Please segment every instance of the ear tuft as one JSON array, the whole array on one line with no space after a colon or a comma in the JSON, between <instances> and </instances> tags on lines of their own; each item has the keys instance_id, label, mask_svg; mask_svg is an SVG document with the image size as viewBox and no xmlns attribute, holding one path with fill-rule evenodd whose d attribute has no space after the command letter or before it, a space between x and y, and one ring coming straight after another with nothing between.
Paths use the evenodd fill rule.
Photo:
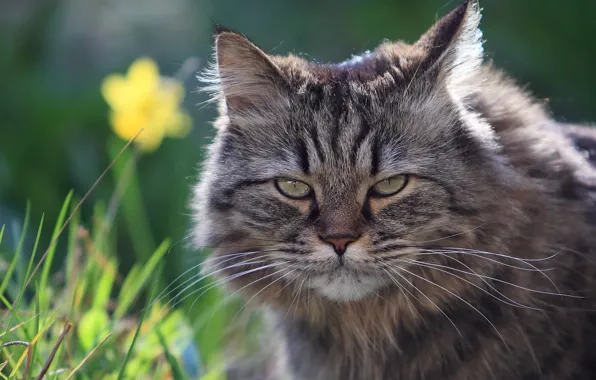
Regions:
<instances>
[{"instance_id":1,"label":"ear tuft","mask_svg":"<svg viewBox=\"0 0 596 380\"><path fill-rule=\"evenodd\" d=\"M449 87L457 92L459 86L465 86L468 79L477 73L481 67L483 59L482 33L478 27L481 17L479 6L477 0L466 0L458 7L442 18L420 38L416 45L426 51L423 66L428 69L438 67Z\"/></svg>"},{"instance_id":2,"label":"ear tuft","mask_svg":"<svg viewBox=\"0 0 596 380\"><path fill-rule=\"evenodd\" d=\"M212 93L212 98L221 101L230 117L234 114L252 114L270 110L283 103L283 93L285 86L285 81L282 73L273 61L260 49L244 36L219 25L215 25L215 64L199 78L208 85L203 90Z\"/></svg>"},{"instance_id":3,"label":"ear tuft","mask_svg":"<svg viewBox=\"0 0 596 380\"><path fill-rule=\"evenodd\" d=\"M213 30L214 35L216 36L222 33L228 32L232 33L236 33L236 32L218 23L215 23L212 28Z\"/></svg>"}]
</instances>

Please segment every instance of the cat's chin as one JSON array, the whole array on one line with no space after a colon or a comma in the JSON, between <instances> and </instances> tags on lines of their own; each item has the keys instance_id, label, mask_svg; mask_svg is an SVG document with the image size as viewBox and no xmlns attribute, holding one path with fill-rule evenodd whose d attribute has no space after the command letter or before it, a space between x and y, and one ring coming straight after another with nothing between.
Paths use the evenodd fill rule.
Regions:
<instances>
[{"instance_id":1,"label":"cat's chin","mask_svg":"<svg viewBox=\"0 0 596 380\"><path fill-rule=\"evenodd\" d=\"M386 284L377 276L366 275L362 276L357 276L346 271L341 272L328 275L320 275L312 277L307 286L322 296L332 301L339 302L351 302L361 300L369 296L374 295L377 290Z\"/></svg>"}]
</instances>

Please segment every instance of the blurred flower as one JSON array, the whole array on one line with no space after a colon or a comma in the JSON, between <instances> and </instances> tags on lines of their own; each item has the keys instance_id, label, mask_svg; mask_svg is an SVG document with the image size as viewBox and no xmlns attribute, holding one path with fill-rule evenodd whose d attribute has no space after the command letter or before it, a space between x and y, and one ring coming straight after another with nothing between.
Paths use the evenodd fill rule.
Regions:
<instances>
[{"instance_id":1,"label":"blurred flower","mask_svg":"<svg viewBox=\"0 0 596 380\"><path fill-rule=\"evenodd\" d=\"M144 151L152 151L158 148L165 137L183 137L189 132L191 125L191 118L182 108L182 102L184 98L184 87L180 82L172 78L160 77L158 65L150 58L140 58L131 64L126 76L115 74L108 75L101 84L101 93L111 109L110 122L115 133L121 138L128 141L136 135L140 129L145 128L134 141Z\"/></svg>"}]
</instances>

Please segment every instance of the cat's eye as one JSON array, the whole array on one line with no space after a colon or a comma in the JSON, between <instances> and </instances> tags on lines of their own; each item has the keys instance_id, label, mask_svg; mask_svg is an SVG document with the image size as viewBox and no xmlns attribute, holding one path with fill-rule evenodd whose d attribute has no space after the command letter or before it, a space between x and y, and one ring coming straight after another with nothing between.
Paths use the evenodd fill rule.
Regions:
<instances>
[{"instance_id":1,"label":"cat's eye","mask_svg":"<svg viewBox=\"0 0 596 380\"><path fill-rule=\"evenodd\" d=\"M408 183L408 175L396 175L398 176L391 177L376 183L370 190L370 195L380 197L388 197L394 195L398 193L404 189Z\"/></svg>"},{"instance_id":2,"label":"cat's eye","mask_svg":"<svg viewBox=\"0 0 596 380\"><path fill-rule=\"evenodd\" d=\"M303 199L311 196L312 192L312 188L305 183L297 180L291 179L275 179L275 185L279 192L285 196L289 198L296 199Z\"/></svg>"}]
</instances>

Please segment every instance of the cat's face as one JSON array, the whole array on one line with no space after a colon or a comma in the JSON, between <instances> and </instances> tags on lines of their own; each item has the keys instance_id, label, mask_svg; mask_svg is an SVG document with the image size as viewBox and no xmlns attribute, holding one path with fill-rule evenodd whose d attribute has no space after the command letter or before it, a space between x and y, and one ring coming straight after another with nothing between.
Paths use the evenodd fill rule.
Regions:
<instances>
[{"instance_id":1,"label":"cat's face","mask_svg":"<svg viewBox=\"0 0 596 380\"><path fill-rule=\"evenodd\" d=\"M239 34L221 30L217 37L217 70L214 77L221 105L217 136L195 192L196 240L200 246L215 248L208 269L238 287L261 289L269 286L292 295L299 287L335 301L346 302L365 298L408 276L395 268L406 267L412 253L422 254L424 247L444 244L470 247L478 237L474 232L494 195L494 146L491 131L460 105L470 71L478 68L482 53L476 26L479 17L475 8L464 6L446 16L415 45L385 44L372 53L339 65L318 66L296 58L269 57Z\"/></svg>"}]
</instances>

